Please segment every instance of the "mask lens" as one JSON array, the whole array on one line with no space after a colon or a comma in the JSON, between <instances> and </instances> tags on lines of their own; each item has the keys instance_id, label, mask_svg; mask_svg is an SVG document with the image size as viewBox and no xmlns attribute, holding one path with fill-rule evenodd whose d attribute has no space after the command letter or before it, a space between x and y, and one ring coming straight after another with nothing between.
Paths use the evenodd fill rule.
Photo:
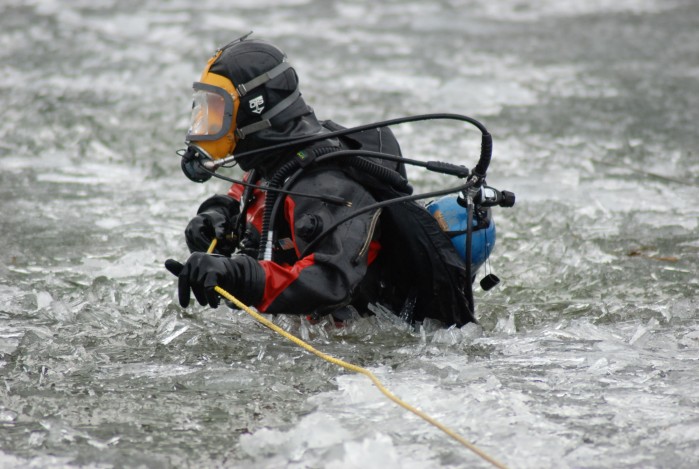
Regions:
<instances>
[{"instance_id":1,"label":"mask lens","mask_svg":"<svg viewBox=\"0 0 699 469\"><path fill-rule=\"evenodd\" d=\"M192 137L196 137L216 135L222 130L225 110L225 101L222 95L206 90L196 90L193 95L193 104L191 116L190 127L188 135Z\"/></svg>"}]
</instances>

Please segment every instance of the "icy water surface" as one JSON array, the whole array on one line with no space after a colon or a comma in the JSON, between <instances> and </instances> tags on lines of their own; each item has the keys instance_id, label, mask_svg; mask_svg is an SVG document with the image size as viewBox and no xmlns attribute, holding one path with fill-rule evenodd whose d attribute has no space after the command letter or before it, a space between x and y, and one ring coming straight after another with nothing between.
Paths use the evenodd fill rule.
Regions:
<instances>
[{"instance_id":1,"label":"icy water surface","mask_svg":"<svg viewBox=\"0 0 699 469\"><path fill-rule=\"evenodd\" d=\"M496 212L499 241L490 267L504 282L489 293L477 291L479 325L444 331L427 325L416 332L386 316L359 320L343 330L284 317L275 320L322 350L369 368L397 394L447 424L510 467L620 467L695 468L699 462L699 266L699 53L699 6L694 0L498 1L473 0L350 2L261 0L233 9L224 2L5 0L0 7L0 244L0 467L294 467L363 468L489 467L438 431L384 399L364 377L351 375L297 349L236 310L178 307L173 279L161 266L166 257L187 258L182 230L202 199L226 188L216 180L199 186L183 178L174 150L182 146L190 103L190 86L215 48L250 29L284 48L301 76L302 91L319 116L348 125L424 112L458 112L481 119L496 139L489 183L517 193L517 207ZM407 125L396 130L407 156L474 165L479 134L454 124ZM412 182L423 191L452 181L411 170Z\"/></svg>"}]
</instances>

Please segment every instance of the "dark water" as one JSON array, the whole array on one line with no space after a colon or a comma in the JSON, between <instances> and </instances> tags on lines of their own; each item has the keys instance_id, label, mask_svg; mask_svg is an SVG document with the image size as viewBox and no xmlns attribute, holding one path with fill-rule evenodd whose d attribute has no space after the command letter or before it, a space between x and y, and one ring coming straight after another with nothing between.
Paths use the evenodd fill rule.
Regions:
<instances>
[{"instance_id":1,"label":"dark water","mask_svg":"<svg viewBox=\"0 0 699 469\"><path fill-rule=\"evenodd\" d=\"M190 86L215 48L250 29L284 48L301 76L302 91L319 116L349 125L423 112L459 112L481 119L493 134L496 148L488 182L518 194L517 207L496 212L499 240L490 266L504 281L492 292L477 291L480 324L460 330L411 329L386 317L359 320L343 330L279 317L276 322L324 351L370 368L398 395L436 417L511 467L695 467L699 459L699 207L699 7L693 0L553 1L529 3L512 0L345 2L263 0L244 7L224 8L216 1L5 1L0 8L0 246L0 467L487 467L486 463L382 397L363 377L350 375L303 352L235 310L182 309L176 304L173 279L161 268L164 258L186 258L182 230L201 200L226 188L216 180L199 186L183 178L174 150L182 146L190 103ZM406 156L475 164L478 133L453 124L434 123L396 128ZM414 170L410 175L421 191L452 183Z\"/></svg>"}]
</instances>

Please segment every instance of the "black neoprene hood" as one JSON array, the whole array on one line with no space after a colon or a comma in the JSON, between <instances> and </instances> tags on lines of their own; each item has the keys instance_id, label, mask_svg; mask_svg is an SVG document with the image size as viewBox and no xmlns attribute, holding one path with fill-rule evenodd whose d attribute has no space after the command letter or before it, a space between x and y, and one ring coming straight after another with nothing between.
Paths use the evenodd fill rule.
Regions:
<instances>
[{"instance_id":1,"label":"black neoprene hood","mask_svg":"<svg viewBox=\"0 0 699 469\"><path fill-rule=\"evenodd\" d=\"M265 41L254 39L245 39L225 48L221 55L211 67L210 72L226 77L237 87L269 72L286 59L285 53L277 47ZM236 145L236 153L242 153L313 135L323 131L312 110L305 102L302 96L298 96L289 106L271 119L272 127L253 133L238 141ZM297 74L293 68L288 68L284 72L261 85L249 91L241 97L235 124L238 129L260 121L261 113L257 103L265 103L263 112L271 109L297 91L299 83ZM278 152L240 159L239 163L242 169L246 170L263 166L276 165L275 161L284 156Z\"/></svg>"},{"instance_id":2,"label":"black neoprene hood","mask_svg":"<svg viewBox=\"0 0 699 469\"><path fill-rule=\"evenodd\" d=\"M211 66L210 71L230 79L234 86L240 85L268 72L281 63L285 58L285 54L275 46L262 40L244 40L225 49L215 63ZM256 108L249 103L262 97L265 109L270 109L298 88L298 77L292 67L263 85L256 88L240 98L240 104L236 124L240 128L259 120L260 114L252 111ZM307 106L301 97L293 104L276 118L272 124L277 124L307 112Z\"/></svg>"}]
</instances>

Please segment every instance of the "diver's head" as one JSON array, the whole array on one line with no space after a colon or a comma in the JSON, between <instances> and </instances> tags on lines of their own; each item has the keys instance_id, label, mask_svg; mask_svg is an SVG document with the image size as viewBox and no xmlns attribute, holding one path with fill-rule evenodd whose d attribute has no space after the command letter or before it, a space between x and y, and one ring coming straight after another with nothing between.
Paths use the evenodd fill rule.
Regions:
<instances>
[{"instance_id":1,"label":"diver's head","mask_svg":"<svg viewBox=\"0 0 699 469\"><path fill-rule=\"evenodd\" d=\"M311 110L306 104L298 90L298 78L294 70L286 60L286 55L277 47L264 41L247 39L246 35L219 49L208 62L199 81L193 84L194 93L191 121L186 140L190 151L195 151L206 157L217 160L233 154L257 149L304 136L301 130L319 126ZM259 154L238 161L241 168L247 170L269 162L270 155ZM310 121L300 127L298 122L302 118Z\"/></svg>"}]
</instances>

